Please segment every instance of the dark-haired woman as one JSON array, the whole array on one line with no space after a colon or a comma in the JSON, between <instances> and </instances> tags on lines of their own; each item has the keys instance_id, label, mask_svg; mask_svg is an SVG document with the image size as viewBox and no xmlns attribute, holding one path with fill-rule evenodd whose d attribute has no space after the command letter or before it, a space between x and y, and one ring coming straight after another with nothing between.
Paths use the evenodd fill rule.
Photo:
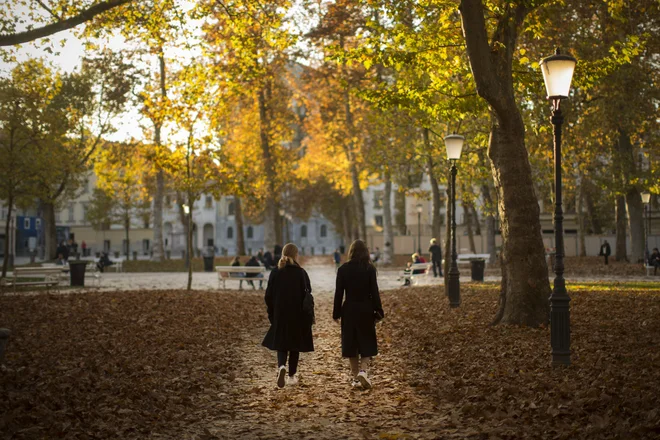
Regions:
<instances>
[{"instance_id":1,"label":"dark-haired woman","mask_svg":"<svg viewBox=\"0 0 660 440\"><path fill-rule=\"evenodd\" d=\"M298 249L294 244L290 243L284 246L281 257L276 268L270 274L265 295L268 317L271 325L261 345L277 352L278 365L277 378L278 387L284 387L286 383L286 370L287 358L289 363L288 380L289 386L298 384L297 371L300 352L309 352L314 351L312 332L313 314L310 316L305 297L311 290L310 280L305 270L301 268L297 261Z\"/></svg>"},{"instance_id":2,"label":"dark-haired woman","mask_svg":"<svg viewBox=\"0 0 660 440\"><path fill-rule=\"evenodd\" d=\"M370 259L368 248L362 240L356 240L351 244L348 255L348 261L339 268L337 272L333 314L334 321L341 319L341 330L342 356L349 358L353 385L361 384L365 388L371 388L371 382L367 373L367 368L372 356L378 355L377 340L375 326L376 321L384 317L377 281L376 270Z\"/></svg>"}]
</instances>

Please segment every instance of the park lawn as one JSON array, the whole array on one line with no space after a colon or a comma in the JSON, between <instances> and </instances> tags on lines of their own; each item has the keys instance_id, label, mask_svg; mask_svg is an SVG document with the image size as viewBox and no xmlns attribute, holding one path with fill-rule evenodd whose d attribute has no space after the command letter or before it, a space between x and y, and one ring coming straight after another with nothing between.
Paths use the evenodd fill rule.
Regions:
<instances>
[{"instance_id":1,"label":"park lawn","mask_svg":"<svg viewBox=\"0 0 660 440\"><path fill-rule=\"evenodd\" d=\"M0 325L14 332L0 374L0 438L30 439L53 438L131 438L203 439L220 438L353 438L360 435L370 438L554 438L577 439L608 438L656 438L660 433L660 354L660 291L640 283L583 284L570 286L571 302L573 365L567 369L550 367L549 329L489 325L496 311L497 285L465 283L461 286L463 303L459 309L451 309L437 287L399 289L382 293L386 319L377 326L381 352L373 364L374 390L361 394L350 391L345 383L336 380L346 366L337 353L339 328L330 320L331 294L317 294L316 353L303 359L303 371L309 373L298 390L277 390L271 382L274 361L259 344L267 326L262 293L243 292L159 291L105 292L0 297Z\"/></svg>"}]
</instances>

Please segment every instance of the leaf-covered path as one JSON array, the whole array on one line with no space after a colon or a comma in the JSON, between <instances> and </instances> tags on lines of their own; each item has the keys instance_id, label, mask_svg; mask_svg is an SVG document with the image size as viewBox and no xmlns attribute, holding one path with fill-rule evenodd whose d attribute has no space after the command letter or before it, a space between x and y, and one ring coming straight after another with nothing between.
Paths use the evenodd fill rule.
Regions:
<instances>
[{"instance_id":1,"label":"leaf-covered path","mask_svg":"<svg viewBox=\"0 0 660 440\"><path fill-rule=\"evenodd\" d=\"M348 362L340 357L340 327L331 320L331 297L327 294L319 294L317 298L317 323L314 328L315 352L302 354L299 370L301 380L299 385L278 389L275 381L276 355L259 345L265 332L266 326L255 327L243 336L245 354L240 357L244 375L237 381L235 418L219 420L210 432L233 438L307 438L311 439L366 438L436 438L443 433L448 434L445 411L435 406L429 397L423 396L406 382L402 359L407 354L384 337L379 341L381 354L374 359L371 370L374 388L367 391L349 386Z\"/></svg>"}]
</instances>

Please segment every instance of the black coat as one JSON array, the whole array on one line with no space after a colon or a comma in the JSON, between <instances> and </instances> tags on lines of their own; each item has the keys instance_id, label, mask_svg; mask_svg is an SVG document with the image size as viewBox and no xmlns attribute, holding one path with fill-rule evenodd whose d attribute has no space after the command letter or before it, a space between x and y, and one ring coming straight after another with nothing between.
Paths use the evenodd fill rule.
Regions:
<instances>
[{"instance_id":1,"label":"black coat","mask_svg":"<svg viewBox=\"0 0 660 440\"><path fill-rule=\"evenodd\" d=\"M374 313L384 316L377 283L376 270L372 265L365 265L355 261L349 261L339 268L337 274L333 314L333 319L341 319L342 357L354 357L359 354L363 356L374 356L378 354L377 342Z\"/></svg>"},{"instance_id":2,"label":"black coat","mask_svg":"<svg viewBox=\"0 0 660 440\"><path fill-rule=\"evenodd\" d=\"M431 260L434 261L441 262L442 260L442 251L441 247L437 244L434 244L429 247L429 252L431 255Z\"/></svg>"},{"instance_id":3,"label":"black coat","mask_svg":"<svg viewBox=\"0 0 660 440\"><path fill-rule=\"evenodd\" d=\"M312 332L312 328L303 310L303 302L305 295L305 289L311 290L310 280L305 270L296 265L288 264L283 269L276 268L271 272L265 295L268 315L271 325L263 341L262 345L272 350L306 352L314 351Z\"/></svg>"}]
</instances>

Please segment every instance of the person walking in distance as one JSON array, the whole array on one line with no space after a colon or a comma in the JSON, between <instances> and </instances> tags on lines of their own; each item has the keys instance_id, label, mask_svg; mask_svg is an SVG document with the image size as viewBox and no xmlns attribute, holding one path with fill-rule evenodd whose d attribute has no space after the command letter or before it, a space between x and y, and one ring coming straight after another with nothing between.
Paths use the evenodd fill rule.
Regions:
<instances>
[{"instance_id":1,"label":"person walking in distance","mask_svg":"<svg viewBox=\"0 0 660 440\"><path fill-rule=\"evenodd\" d=\"M277 386L281 388L287 384L295 386L298 382L297 372L300 352L310 352L314 351L312 331L313 317L313 301L311 315L308 305L311 294L311 286L309 278L306 272L298 263L298 249L293 243L287 243L282 250L282 256L277 265L270 274L265 295L268 317L271 325L262 343L266 347L277 352L278 369L277 374ZM288 359L288 380L286 380L286 367Z\"/></svg>"},{"instance_id":2,"label":"person walking in distance","mask_svg":"<svg viewBox=\"0 0 660 440\"><path fill-rule=\"evenodd\" d=\"M333 254L333 259L335 266L335 271L336 273L341 264L341 256L339 250L340 249L335 249L334 253Z\"/></svg>"},{"instance_id":3,"label":"person walking in distance","mask_svg":"<svg viewBox=\"0 0 660 440\"><path fill-rule=\"evenodd\" d=\"M607 240L604 240L604 242L601 246L599 255L604 257L604 264L608 266L608 258L611 254L611 249L609 244Z\"/></svg>"},{"instance_id":4,"label":"person walking in distance","mask_svg":"<svg viewBox=\"0 0 660 440\"><path fill-rule=\"evenodd\" d=\"M443 276L442 269L442 251L441 246L437 244L437 240L433 237L430 242L429 252L431 256L431 260L433 268L434 277Z\"/></svg>"},{"instance_id":5,"label":"person walking in distance","mask_svg":"<svg viewBox=\"0 0 660 440\"><path fill-rule=\"evenodd\" d=\"M362 240L356 240L349 246L348 261L339 268L337 272L333 314L335 322L341 322L341 335L342 357L349 358L353 386L360 384L364 388L369 389L372 385L368 375L367 369L372 357L378 354L377 340L375 323L384 317L377 281L376 269L370 259L368 248Z\"/></svg>"}]
</instances>

